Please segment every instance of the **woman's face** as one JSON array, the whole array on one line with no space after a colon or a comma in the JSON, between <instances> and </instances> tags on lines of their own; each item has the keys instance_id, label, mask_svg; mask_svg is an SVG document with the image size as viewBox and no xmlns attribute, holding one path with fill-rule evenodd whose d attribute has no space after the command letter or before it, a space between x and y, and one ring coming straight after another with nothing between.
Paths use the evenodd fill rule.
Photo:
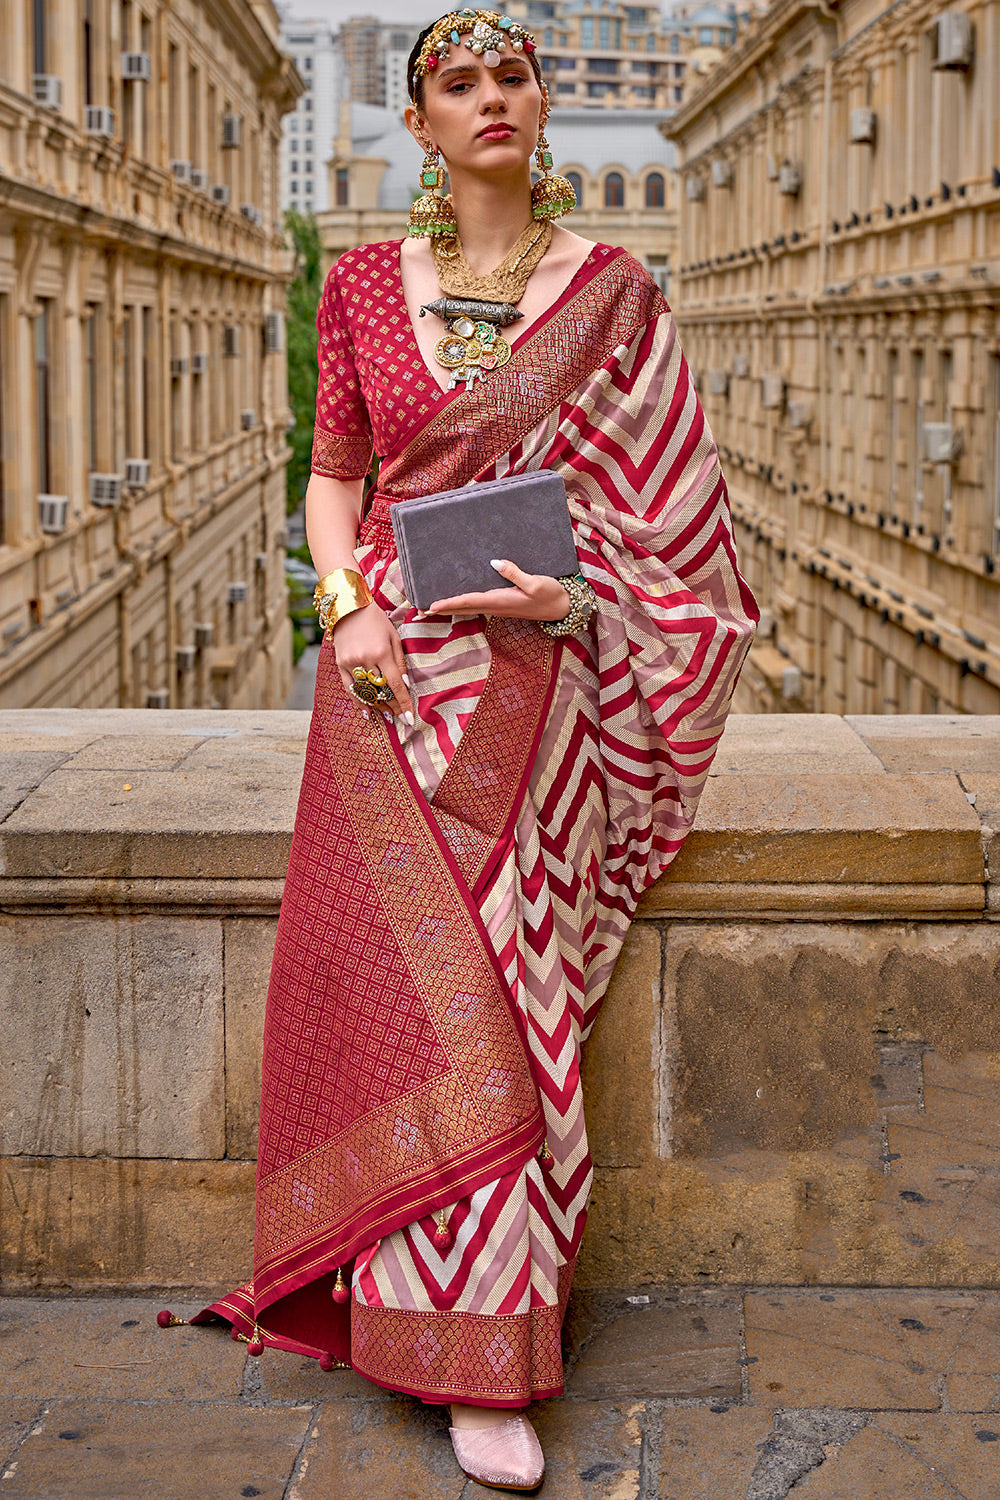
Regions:
<instances>
[{"instance_id":1,"label":"woman's face","mask_svg":"<svg viewBox=\"0 0 1000 1500\"><path fill-rule=\"evenodd\" d=\"M478 172L508 172L528 162L537 144L542 97L532 66L521 54L504 51L499 67L490 68L464 45L452 45L448 54L423 80L423 108L408 107L405 120L412 133L436 144L450 168Z\"/></svg>"}]
</instances>

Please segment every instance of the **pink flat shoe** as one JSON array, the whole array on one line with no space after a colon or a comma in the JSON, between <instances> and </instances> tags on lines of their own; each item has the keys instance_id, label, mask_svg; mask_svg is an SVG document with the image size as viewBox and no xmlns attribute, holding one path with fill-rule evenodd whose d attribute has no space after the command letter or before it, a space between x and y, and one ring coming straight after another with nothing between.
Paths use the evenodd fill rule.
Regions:
<instances>
[{"instance_id":1,"label":"pink flat shoe","mask_svg":"<svg viewBox=\"0 0 1000 1500\"><path fill-rule=\"evenodd\" d=\"M523 1415L517 1415L502 1423L487 1428L461 1429L453 1427L449 1429L456 1458L463 1471L483 1486L527 1493L538 1488L544 1476L544 1456L534 1429Z\"/></svg>"}]
</instances>

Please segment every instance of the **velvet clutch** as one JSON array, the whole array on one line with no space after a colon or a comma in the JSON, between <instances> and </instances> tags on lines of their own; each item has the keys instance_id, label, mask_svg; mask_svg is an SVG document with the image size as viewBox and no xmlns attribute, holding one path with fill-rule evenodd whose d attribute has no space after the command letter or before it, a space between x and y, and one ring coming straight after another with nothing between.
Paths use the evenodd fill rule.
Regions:
<instances>
[{"instance_id":1,"label":"velvet clutch","mask_svg":"<svg viewBox=\"0 0 1000 1500\"><path fill-rule=\"evenodd\" d=\"M563 478L544 468L391 504L390 513L407 598L420 610L436 601L462 594L512 586L491 567L490 558L507 558L526 572L558 577L576 574L579 567Z\"/></svg>"}]
</instances>

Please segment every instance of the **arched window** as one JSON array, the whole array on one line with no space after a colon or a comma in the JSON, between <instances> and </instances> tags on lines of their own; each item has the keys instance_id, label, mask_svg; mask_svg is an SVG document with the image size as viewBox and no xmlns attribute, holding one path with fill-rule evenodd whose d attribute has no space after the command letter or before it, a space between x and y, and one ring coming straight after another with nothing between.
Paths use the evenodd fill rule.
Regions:
<instances>
[{"instance_id":1,"label":"arched window","mask_svg":"<svg viewBox=\"0 0 1000 1500\"><path fill-rule=\"evenodd\" d=\"M337 207L348 206L349 202L349 169L339 166L335 171L335 201Z\"/></svg>"},{"instance_id":2,"label":"arched window","mask_svg":"<svg viewBox=\"0 0 1000 1500\"><path fill-rule=\"evenodd\" d=\"M606 175L604 187L604 204L606 208L622 208L624 204L624 182L620 173L612 172Z\"/></svg>"},{"instance_id":3,"label":"arched window","mask_svg":"<svg viewBox=\"0 0 1000 1500\"><path fill-rule=\"evenodd\" d=\"M565 174L567 179L572 186L578 206L582 204L583 190L583 184L581 175L573 170Z\"/></svg>"},{"instance_id":4,"label":"arched window","mask_svg":"<svg viewBox=\"0 0 1000 1500\"><path fill-rule=\"evenodd\" d=\"M646 208L661 209L665 206L665 187L663 175L658 172L653 172L646 177L645 186L645 204Z\"/></svg>"}]
</instances>

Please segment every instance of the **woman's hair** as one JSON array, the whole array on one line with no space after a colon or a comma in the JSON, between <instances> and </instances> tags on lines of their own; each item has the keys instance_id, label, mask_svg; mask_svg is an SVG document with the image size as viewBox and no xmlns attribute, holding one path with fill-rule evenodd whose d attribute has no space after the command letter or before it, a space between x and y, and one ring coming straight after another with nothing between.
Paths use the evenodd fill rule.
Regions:
<instances>
[{"instance_id":1,"label":"woman's hair","mask_svg":"<svg viewBox=\"0 0 1000 1500\"><path fill-rule=\"evenodd\" d=\"M420 109L425 108L423 96L424 77L414 78L414 72L421 50L426 39L437 24L437 20L428 25L420 32L408 58L406 75L409 94L415 106ZM518 55L528 59L540 88L543 88L543 80L536 52L525 52Z\"/></svg>"}]
</instances>

